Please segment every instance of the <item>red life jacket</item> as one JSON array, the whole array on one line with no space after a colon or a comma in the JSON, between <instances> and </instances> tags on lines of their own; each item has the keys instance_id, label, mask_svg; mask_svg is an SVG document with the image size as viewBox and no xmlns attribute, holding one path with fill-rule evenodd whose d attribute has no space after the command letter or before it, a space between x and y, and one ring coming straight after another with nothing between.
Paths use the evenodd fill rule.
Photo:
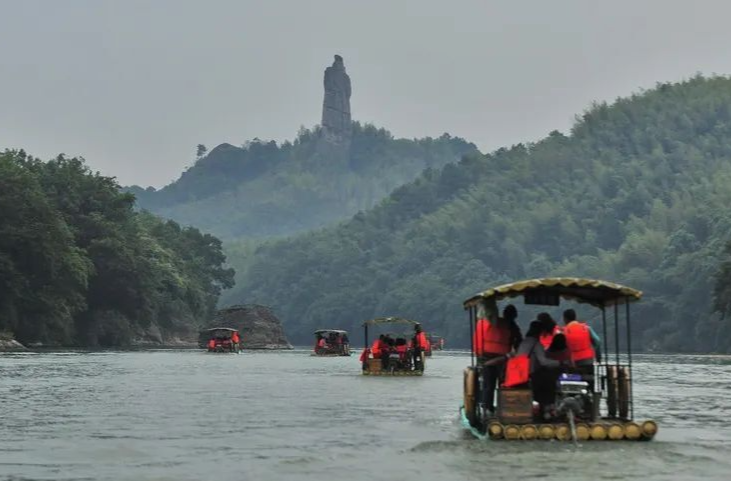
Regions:
<instances>
[{"instance_id":1,"label":"red life jacket","mask_svg":"<svg viewBox=\"0 0 731 481\"><path fill-rule=\"evenodd\" d=\"M208 348L213 349L215 348L215 341L214 339L210 339L208 342Z\"/></svg>"},{"instance_id":2,"label":"red life jacket","mask_svg":"<svg viewBox=\"0 0 731 481\"><path fill-rule=\"evenodd\" d=\"M554 337L557 333L562 332L558 326L554 326L553 332L547 333L542 333L539 337L539 341L544 348L544 349L548 349L552 342Z\"/></svg>"},{"instance_id":3,"label":"red life jacket","mask_svg":"<svg viewBox=\"0 0 731 481\"><path fill-rule=\"evenodd\" d=\"M320 348L324 348L326 347L326 343L324 339L322 337L318 342L317 347Z\"/></svg>"},{"instance_id":4,"label":"red life jacket","mask_svg":"<svg viewBox=\"0 0 731 481\"><path fill-rule=\"evenodd\" d=\"M407 345L405 344L401 344L403 345L397 345L396 347L396 351L400 354L405 354L407 351Z\"/></svg>"},{"instance_id":5,"label":"red life jacket","mask_svg":"<svg viewBox=\"0 0 731 481\"><path fill-rule=\"evenodd\" d=\"M232 336L232 341L235 343L239 343L240 339L238 333L234 332Z\"/></svg>"},{"instance_id":6,"label":"red life jacket","mask_svg":"<svg viewBox=\"0 0 731 481\"><path fill-rule=\"evenodd\" d=\"M416 346L419 348L426 350L428 346L428 342L426 336L424 332L419 332L416 336Z\"/></svg>"},{"instance_id":7,"label":"red life jacket","mask_svg":"<svg viewBox=\"0 0 731 481\"><path fill-rule=\"evenodd\" d=\"M511 348L510 340L511 336L510 330L507 326L497 325L483 318L477 321L473 349L477 355L488 354L506 354L510 352Z\"/></svg>"},{"instance_id":8,"label":"red life jacket","mask_svg":"<svg viewBox=\"0 0 731 481\"><path fill-rule=\"evenodd\" d=\"M373 343L371 348L371 352L372 352L374 358L376 358L380 356L382 349L382 343L380 339L376 339Z\"/></svg>"},{"instance_id":9,"label":"red life jacket","mask_svg":"<svg viewBox=\"0 0 731 481\"><path fill-rule=\"evenodd\" d=\"M368 359L369 351L366 347L362 352L360 357L360 361L361 363L365 362L366 359Z\"/></svg>"},{"instance_id":10,"label":"red life jacket","mask_svg":"<svg viewBox=\"0 0 731 481\"><path fill-rule=\"evenodd\" d=\"M571 354L571 360L574 362L595 358L595 352L591 342L590 327L585 323L577 321L571 321L564 329L564 334L566 337L567 347Z\"/></svg>"},{"instance_id":11,"label":"red life jacket","mask_svg":"<svg viewBox=\"0 0 731 481\"><path fill-rule=\"evenodd\" d=\"M526 354L520 354L509 359L506 366L504 387L513 387L528 383L530 376L530 357Z\"/></svg>"}]
</instances>

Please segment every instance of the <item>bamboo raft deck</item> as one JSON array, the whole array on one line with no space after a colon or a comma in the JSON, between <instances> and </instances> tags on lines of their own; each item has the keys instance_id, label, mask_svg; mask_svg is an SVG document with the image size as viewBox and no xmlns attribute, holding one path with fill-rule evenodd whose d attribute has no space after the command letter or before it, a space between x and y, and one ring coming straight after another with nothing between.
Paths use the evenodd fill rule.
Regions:
<instances>
[{"instance_id":1,"label":"bamboo raft deck","mask_svg":"<svg viewBox=\"0 0 731 481\"><path fill-rule=\"evenodd\" d=\"M470 424L465 414L464 407L460 407L460 415L463 426L479 439L502 440L549 440L570 441L572 438L570 426L566 423L503 424L496 420L489 422L486 433L482 433ZM641 422L613 420L601 420L596 422L588 423L579 422L575 424L576 432L576 440L581 441L616 441L620 440L631 441L647 441L652 439L658 431L657 423L651 420Z\"/></svg>"},{"instance_id":2,"label":"bamboo raft deck","mask_svg":"<svg viewBox=\"0 0 731 481\"><path fill-rule=\"evenodd\" d=\"M407 376L405 377L422 376L424 371L415 370L411 371L405 371L401 370L393 371L386 370L374 371L363 370L362 374L367 376L402 377Z\"/></svg>"}]
</instances>

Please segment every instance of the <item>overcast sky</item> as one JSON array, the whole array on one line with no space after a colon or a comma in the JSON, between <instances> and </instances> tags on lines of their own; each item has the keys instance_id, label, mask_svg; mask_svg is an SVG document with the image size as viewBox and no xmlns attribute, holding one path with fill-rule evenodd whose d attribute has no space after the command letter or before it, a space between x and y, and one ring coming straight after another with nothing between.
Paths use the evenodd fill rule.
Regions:
<instances>
[{"instance_id":1,"label":"overcast sky","mask_svg":"<svg viewBox=\"0 0 731 481\"><path fill-rule=\"evenodd\" d=\"M371 0L205 1L0 0L0 148L22 148L45 159L61 152L85 157L92 168L117 177L121 183L160 186L171 182L193 161L198 142L211 148L223 141L238 145L254 137L279 140L293 139L299 127L318 124L321 111L323 70L337 52L343 56L353 85L352 108L354 119L374 123L404 137L437 136L445 132L468 139L486 151L517 142L537 140L553 129L566 130L592 100L611 100L654 85L657 81L680 80L697 72L731 74L731 1L614 0L610 1Z\"/></svg>"}]
</instances>

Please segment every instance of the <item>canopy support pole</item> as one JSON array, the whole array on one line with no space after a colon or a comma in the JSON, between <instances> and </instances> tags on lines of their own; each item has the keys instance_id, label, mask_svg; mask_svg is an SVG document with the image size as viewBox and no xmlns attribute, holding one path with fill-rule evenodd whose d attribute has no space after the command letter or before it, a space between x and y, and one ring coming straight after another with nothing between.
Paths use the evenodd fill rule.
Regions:
<instances>
[{"instance_id":1,"label":"canopy support pole","mask_svg":"<svg viewBox=\"0 0 731 481\"><path fill-rule=\"evenodd\" d=\"M365 324L364 329L364 348L367 349L369 345L368 340L368 324Z\"/></svg>"},{"instance_id":2,"label":"canopy support pole","mask_svg":"<svg viewBox=\"0 0 731 481\"><path fill-rule=\"evenodd\" d=\"M618 369L620 365L620 347L619 324L619 316L618 303L615 302L614 307L615 341L615 353L616 365Z\"/></svg>"},{"instance_id":3,"label":"canopy support pole","mask_svg":"<svg viewBox=\"0 0 731 481\"><path fill-rule=\"evenodd\" d=\"M630 408L631 418L634 419L633 387L632 362L631 335L630 308L630 298L626 296L625 300L626 312L626 326L627 332L626 336L628 361L629 379L629 386Z\"/></svg>"},{"instance_id":4,"label":"canopy support pole","mask_svg":"<svg viewBox=\"0 0 731 481\"><path fill-rule=\"evenodd\" d=\"M468 312L470 323L470 340L471 362L471 366L474 367L475 365L474 341L474 313L476 308L473 306L469 306Z\"/></svg>"}]
</instances>

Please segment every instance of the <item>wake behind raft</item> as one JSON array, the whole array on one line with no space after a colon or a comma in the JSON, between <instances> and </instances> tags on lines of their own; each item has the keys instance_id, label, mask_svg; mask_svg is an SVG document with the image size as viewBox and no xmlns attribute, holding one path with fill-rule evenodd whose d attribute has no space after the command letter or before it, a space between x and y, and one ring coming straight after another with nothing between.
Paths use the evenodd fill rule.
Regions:
<instances>
[{"instance_id":1,"label":"wake behind raft","mask_svg":"<svg viewBox=\"0 0 731 481\"><path fill-rule=\"evenodd\" d=\"M469 315L472 346L471 365L464 370L464 401L460 409L462 424L475 436L482 439L533 440L651 440L659 430L654 420L635 421L633 387L630 320L630 304L641 299L642 293L634 289L609 282L577 278L544 278L522 281L491 288L466 300L463 304ZM553 410L548 414L537 407L528 373L530 369L514 361L508 373L512 376L522 368L527 382L507 387L504 378L506 356L478 356L475 351L478 323L488 327L498 320L497 301L517 297L522 297L526 305L558 306L562 299L590 305L600 309L604 362L596 362L581 369L574 367L563 368L557 377ZM494 412L484 407L488 372L491 368L501 372L497 390L497 404ZM608 338L611 328L614 347L611 353ZM607 311L614 311L613 324L608 322ZM624 326L620 321L620 310L624 311Z\"/></svg>"}]
</instances>

